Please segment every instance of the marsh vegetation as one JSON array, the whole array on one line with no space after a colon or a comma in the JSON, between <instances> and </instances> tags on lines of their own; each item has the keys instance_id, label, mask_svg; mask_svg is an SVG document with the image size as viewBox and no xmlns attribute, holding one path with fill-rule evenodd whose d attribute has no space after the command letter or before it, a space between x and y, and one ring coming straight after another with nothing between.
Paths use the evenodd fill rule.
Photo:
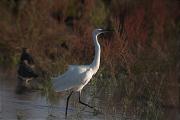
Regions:
<instances>
[{"instance_id":1,"label":"marsh vegetation","mask_svg":"<svg viewBox=\"0 0 180 120\"><path fill-rule=\"evenodd\" d=\"M166 106L179 108L179 74L180 56L179 52L180 48L179 36L180 32L180 24L179 1L173 0L139 0L137 1L117 0L31 0L0 0L0 7L0 39L0 66L7 68L16 68L19 61L21 47L29 47L35 60L37 70L40 76L41 85L40 86L41 91L39 95L48 103L48 106L56 111L55 114L60 110L61 116L65 109L60 107L61 103L67 94L56 94L52 91L50 81L52 76L58 75L64 72L69 64L88 64L92 61L94 54L94 49L91 32L95 28L105 28L112 29L116 32L107 34L101 35L99 41L102 47L101 66L97 74L84 90L82 95L85 100L99 109L104 114L96 119L127 119L154 120L160 120L169 119L166 116ZM72 113L77 115L76 119L83 119L86 114L90 117L88 112L81 112L87 110L84 108L76 108L76 101L71 101ZM20 110L17 119L24 119ZM100 114L95 111L91 111L95 115ZM76 94L73 99L75 100ZM1 78L1 80L7 80Z\"/></svg>"}]
</instances>

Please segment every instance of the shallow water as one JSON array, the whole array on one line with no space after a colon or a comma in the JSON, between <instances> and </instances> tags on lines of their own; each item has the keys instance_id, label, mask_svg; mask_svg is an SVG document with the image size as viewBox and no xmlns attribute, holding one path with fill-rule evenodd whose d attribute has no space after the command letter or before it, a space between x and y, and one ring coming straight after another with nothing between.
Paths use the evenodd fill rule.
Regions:
<instances>
[{"instance_id":1,"label":"shallow water","mask_svg":"<svg viewBox=\"0 0 180 120\"><path fill-rule=\"evenodd\" d=\"M48 120L65 119L65 111L66 99L68 95L68 93L64 93L63 95L60 95L59 101L55 104L52 105L47 99L45 96L42 96L41 91L33 91L24 93L19 95L15 93L16 83L16 78L13 72L4 73L2 73L7 71L1 71L1 75L0 80L1 84L0 95L0 105L1 109L0 114L0 119L7 120L11 119L26 120L37 119ZM83 119L90 120L95 120L114 119L121 119L121 115L115 115L112 111L107 114L105 114L83 106L79 104L78 103L78 94L74 94L71 98L69 104L68 114L68 118L66 119L70 119L85 120ZM95 105L96 102L96 108L100 109L103 109L103 107L101 108L101 104L106 104L101 101L97 98L90 99L92 98L87 94L82 92L82 100L91 104L91 99Z\"/></svg>"},{"instance_id":2,"label":"shallow water","mask_svg":"<svg viewBox=\"0 0 180 120\"><path fill-rule=\"evenodd\" d=\"M68 93L63 93L63 94L59 96L58 102L55 104L51 104L47 99L45 96L42 96L41 91L35 91L27 92L24 94L19 95L15 93L16 83L16 78L14 72L8 71L9 72L0 70L0 119L5 120L15 119L20 120L32 120L36 119L41 120L58 120L65 119L65 111L66 99L68 95ZM90 86L87 86L82 92L82 99L83 101L95 106L100 112L98 112L92 109L83 106L79 104L78 103L78 94L74 94L70 99L69 107L68 112L68 118L66 119L79 120L139 120L134 116L125 116L120 110L120 106L112 100L107 100L105 96L97 95L102 97L92 97L89 92L90 92ZM166 120L179 120L180 118L179 110L177 109L168 108L168 109L164 111L169 114L165 114L164 118L166 118Z\"/></svg>"}]
</instances>

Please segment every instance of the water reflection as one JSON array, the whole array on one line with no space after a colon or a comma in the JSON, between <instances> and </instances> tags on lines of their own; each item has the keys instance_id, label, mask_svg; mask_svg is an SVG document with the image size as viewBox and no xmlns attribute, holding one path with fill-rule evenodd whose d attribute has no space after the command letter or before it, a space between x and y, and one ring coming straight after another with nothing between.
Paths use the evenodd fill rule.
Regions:
<instances>
[{"instance_id":1,"label":"water reflection","mask_svg":"<svg viewBox=\"0 0 180 120\"><path fill-rule=\"evenodd\" d=\"M41 91L37 91L27 92L23 94L19 95L15 93L16 81L15 72L11 71L4 71L0 70L0 96L1 104L0 119L7 120L11 119L24 120L30 119L51 120L55 120L64 119L65 115L66 99L68 94L65 93L57 95L57 99L50 91L49 93L47 88L44 93ZM108 92L103 89L97 90L97 87L87 86L82 92L82 100L95 107L100 111L93 110L78 103L78 94L73 95L70 100L68 112L68 120L138 120L136 116L132 114L128 115L122 112L122 107L118 100L119 96L112 98L112 94L108 94ZM180 118L178 109L167 109L166 113L163 120L179 120Z\"/></svg>"},{"instance_id":2,"label":"water reflection","mask_svg":"<svg viewBox=\"0 0 180 120\"><path fill-rule=\"evenodd\" d=\"M27 92L19 95L15 93L16 85L16 81L15 72L9 71L1 71L1 73L5 73L6 74L1 75L0 79L1 85L1 90L0 92L1 96L2 110L0 114L1 114L1 119L16 119L20 120L29 119L48 119L46 120L64 119L65 117L64 115L65 111L66 99L68 94L59 94L58 97L58 102L55 102L47 97L49 95L51 99L51 95L47 93L43 95L41 91L39 91ZM106 115L78 104L78 95L74 94L71 99L70 102L68 112L68 119L75 119L80 120L86 119L92 120L90 119L104 120L106 116ZM87 102L89 101L93 101L93 102L89 104L95 105L99 105L98 104L99 99L95 98L91 99L91 95L85 93L89 91L85 91L84 90L82 99ZM99 108L101 107L97 106L95 107Z\"/></svg>"}]
</instances>

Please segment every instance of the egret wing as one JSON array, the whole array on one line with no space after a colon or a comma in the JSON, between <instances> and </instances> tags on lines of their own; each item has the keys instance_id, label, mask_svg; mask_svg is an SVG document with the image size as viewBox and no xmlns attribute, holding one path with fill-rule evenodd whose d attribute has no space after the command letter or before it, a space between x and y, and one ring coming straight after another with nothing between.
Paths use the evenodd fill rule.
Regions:
<instances>
[{"instance_id":1,"label":"egret wing","mask_svg":"<svg viewBox=\"0 0 180 120\"><path fill-rule=\"evenodd\" d=\"M53 79L53 88L56 89L54 90L58 92L68 90L78 86L78 85L82 84L83 79L84 80L86 73L86 72L88 69L89 68L85 66L81 67L83 66L76 66L72 65L74 66L69 66L68 72L67 70L64 74L61 74L63 75L57 77Z\"/></svg>"}]
</instances>

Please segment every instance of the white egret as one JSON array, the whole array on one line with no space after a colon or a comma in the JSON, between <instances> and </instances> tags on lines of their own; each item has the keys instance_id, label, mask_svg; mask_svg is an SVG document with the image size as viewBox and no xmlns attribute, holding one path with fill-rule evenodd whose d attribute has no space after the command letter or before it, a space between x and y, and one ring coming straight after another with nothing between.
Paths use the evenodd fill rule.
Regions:
<instances>
[{"instance_id":1,"label":"white egret","mask_svg":"<svg viewBox=\"0 0 180 120\"><path fill-rule=\"evenodd\" d=\"M95 46L95 56L93 62L89 65L69 65L68 70L63 74L57 77L52 80L53 87L56 92L60 92L68 90L71 90L70 94L67 98L66 105L66 110L65 117L67 117L67 113L68 107L69 98L70 98L73 92L79 92L79 103L80 103L91 108L93 108L93 107L81 101L80 97L81 95L81 91L85 85L89 82L94 74L98 71L100 64L100 58L101 50L100 45L97 38L98 38L98 34L99 35L102 33L106 32L105 30L101 29L96 29L92 32L94 44Z\"/></svg>"}]
</instances>

